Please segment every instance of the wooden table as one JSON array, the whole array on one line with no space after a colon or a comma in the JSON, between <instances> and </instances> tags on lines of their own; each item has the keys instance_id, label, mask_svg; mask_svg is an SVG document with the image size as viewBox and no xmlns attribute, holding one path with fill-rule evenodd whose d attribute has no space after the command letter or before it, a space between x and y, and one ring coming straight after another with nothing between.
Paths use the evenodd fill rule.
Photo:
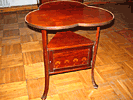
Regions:
<instances>
[{"instance_id":1,"label":"wooden table","mask_svg":"<svg viewBox=\"0 0 133 100\"><path fill-rule=\"evenodd\" d=\"M100 31L100 26L102 26L111 23L111 22L114 18L114 15L109 11L102 8L92 6L88 6L82 3L74 1L55 1L53 2L48 2L41 5L38 10L35 10L31 12L26 15L25 20L28 24L29 25L36 28L42 29L42 36L43 48L45 67L45 89L42 99L46 99L49 85L49 70L48 53L48 49L47 44L48 46L47 37L47 30L56 30L72 28L77 26L88 27L93 27L93 26L97 27L96 41L94 46L94 50L92 62L92 81L95 89L97 86L94 80L94 67L96 56L98 43Z\"/></svg>"}]
</instances>

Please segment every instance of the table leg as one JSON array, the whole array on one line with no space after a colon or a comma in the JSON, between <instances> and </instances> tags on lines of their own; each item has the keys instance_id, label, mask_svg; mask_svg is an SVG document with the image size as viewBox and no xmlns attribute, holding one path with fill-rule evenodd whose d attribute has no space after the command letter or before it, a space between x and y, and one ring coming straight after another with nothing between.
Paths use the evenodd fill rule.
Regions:
<instances>
[{"instance_id":1,"label":"table leg","mask_svg":"<svg viewBox=\"0 0 133 100\"><path fill-rule=\"evenodd\" d=\"M92 69L91 73L92 83L95 89L99 88L98 87L98 86L95 81L94 76L94 69L96 57L98 46L99 39L100 31L100 27L97 27L96 41L95 42L93 55L92 64Z\"/></svg>"},{"instance_id":2,"label":"table leg","mask_svg":"<svg viewBox=\"0 0 133 100\"><path fill-rule=\"evenodd\" d=\"M43 50L44 59L45 73L45 86L43 95L41 99L44 100L46 99L49 87L49 66L48 62L49 64L48 59L48 51L47 47L48 41L47 31L46 30L42 30L42 36Z\"/></svg>"}]
</instances>

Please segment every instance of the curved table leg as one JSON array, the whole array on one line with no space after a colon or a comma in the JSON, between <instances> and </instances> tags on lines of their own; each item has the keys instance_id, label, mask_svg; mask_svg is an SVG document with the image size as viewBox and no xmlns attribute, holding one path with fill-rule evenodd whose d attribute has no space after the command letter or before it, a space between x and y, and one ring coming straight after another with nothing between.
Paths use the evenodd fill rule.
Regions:
<instances>
[{"instance_id":1,"label":"curved table leg","mask_svg":"<svg viewBox=\"0 0 133 100\"><path fill-rule=\"evenodd\" d=\"M92 69L91 73L92 83L95 89L99 88L98 87L98 86L95 81L94 76L94 68L96 57L98 46L99 39L100 31L100 27L97 27L96 41L95 42L93 55L92 64Z\"/></svg>"},{"instance_id":2,"label":"curved table leg","mask_svg":"<svg viewBox=\"0 0 133 100\"><path fill-rule=\"evenodd\" d=\"M48 57L48 53L47 46L48 42L47 31L46 30L42 30L42 36L43 50L44 59L45 71L45 86L43 95L42 95L41 99L44 100L46 99L49 87L49 70Z\"/></svg>"}]
</instances>

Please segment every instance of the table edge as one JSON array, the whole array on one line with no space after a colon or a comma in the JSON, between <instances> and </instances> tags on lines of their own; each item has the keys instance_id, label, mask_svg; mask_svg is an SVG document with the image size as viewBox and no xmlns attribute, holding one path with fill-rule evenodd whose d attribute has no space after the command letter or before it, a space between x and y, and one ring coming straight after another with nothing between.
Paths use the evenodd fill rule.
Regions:
<instances>
[{"instance_id":1,"label":"table edge","mask_svg":"<svg viewBox=\"0 0 133 100\"><path fill-rule=\"evenodd\" d=\"M108 12L112 15L112 19L110 21L99 23L87 24L89 23L78 23L70 25L60 26L50 26L44 27L46 26L41 26L29 23L28 22L26 19L26 16L30 13L28 13L25 17L25 21L28 25L33 27L36 28L48 30L58 30L72 28L79 26L84 27L90 27L103 26L111 23L114 19L115 18L113 13L110 11L106 9L99 7L93 6L89 6L86 4L79 2L77 3L80 3L88 7L96 8L104 10ZM36 10L34 10L30 12L31 13L35 11L40 10L38 9ZM52 2L59 2L57 1L49 1ZM70 1L73 2L78 2L76 1ZM39 8L41 6L40 4ZM50 2L45 2L48 3Z\"/></svg>"}]
</instances>

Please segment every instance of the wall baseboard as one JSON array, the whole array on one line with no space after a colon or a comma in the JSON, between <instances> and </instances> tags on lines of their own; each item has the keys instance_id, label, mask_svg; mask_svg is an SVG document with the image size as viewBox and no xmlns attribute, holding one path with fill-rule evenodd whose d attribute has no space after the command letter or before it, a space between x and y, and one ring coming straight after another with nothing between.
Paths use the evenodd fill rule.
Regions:
<instances>
[{"instance_id":1,"label":"wall baseboard","mask_svg":"<svg viewBox=\"0 0 133 100\"><path fill-rule=\"evenodd\" d=\"M18 6L8 7L0 8L0 13L11 12L19 11L26 10L33 10L38 8L38 6L36 5L28 5L24 6Z\"/></svg>"}]
</instances>

